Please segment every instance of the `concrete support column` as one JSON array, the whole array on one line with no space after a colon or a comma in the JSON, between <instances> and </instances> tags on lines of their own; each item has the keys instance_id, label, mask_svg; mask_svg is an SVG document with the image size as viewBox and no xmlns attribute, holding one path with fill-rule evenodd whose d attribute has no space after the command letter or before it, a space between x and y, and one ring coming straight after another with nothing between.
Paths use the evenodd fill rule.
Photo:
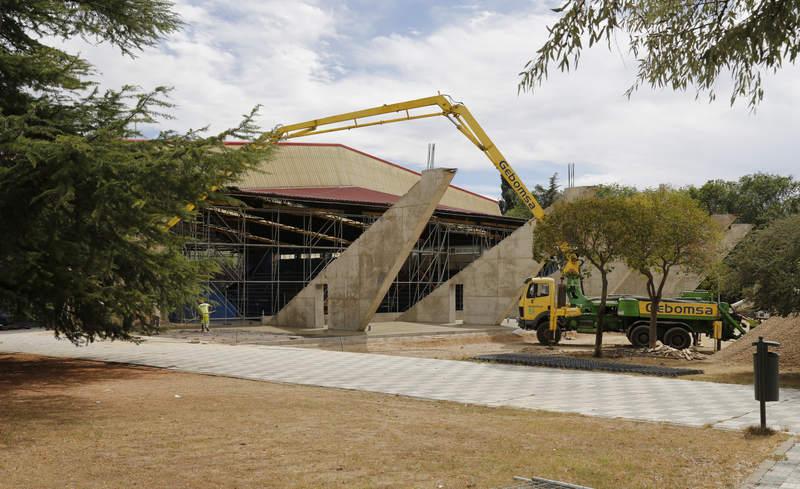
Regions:
<instances>
[{"instance_id":1,"label":"concrete support column","mask_svg":"<svg viewBox=\"0 0 800 489\"><path fill-rule=\"evenodd\" d=\"M439 168L423 172L420 180L373 224L335 260L331 263L278 313L272 321L274 325L305 328L317 327L317 309L321 303L320 284L328 284L329 329L360 331L365 330L396 276L429 220L455 174L455 170Z\"/></svg>"},{"instance_id":2,"label":"concrete support column","mask_svg":"<svg viewBox=\"0 0 800 489\"><path fill-rule=\"evenodd\" d=\"M470 324L498 324L512 313L526 278L536 274L542 266L532 258L532 245L534 221L530 220L446 282L442 284L432 292L400 316L400 320L406 321L440 323L451 322L455 319L455 285L463 285L464 322Z\"/></svg>"}]
</instances>

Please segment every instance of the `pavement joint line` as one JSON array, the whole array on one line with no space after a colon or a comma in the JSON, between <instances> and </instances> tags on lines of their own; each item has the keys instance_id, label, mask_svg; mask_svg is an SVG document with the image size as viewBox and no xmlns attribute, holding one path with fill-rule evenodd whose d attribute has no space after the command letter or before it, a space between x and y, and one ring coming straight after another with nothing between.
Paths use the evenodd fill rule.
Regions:
<instances>
[{"instance_id":1,"label":"pavement joint line","mask_svg":"<svg viewBox=\"0 0 800 489\"><path fill-rule=\"evenodd\" d=\"M745 412L739 415L733 416L719 421L714 425L730 422L747 416L755 413L755 409L753 409Z\"/></svg>"}]
</instances>

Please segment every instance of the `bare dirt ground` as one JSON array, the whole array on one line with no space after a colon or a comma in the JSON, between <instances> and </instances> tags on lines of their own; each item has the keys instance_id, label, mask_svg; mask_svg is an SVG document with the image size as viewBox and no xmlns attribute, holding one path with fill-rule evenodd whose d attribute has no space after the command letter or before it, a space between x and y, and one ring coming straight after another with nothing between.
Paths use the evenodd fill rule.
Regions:
<instances>
[{"instance_id":1,"label":"bare dirt ground","mask_svg":"<svg viewBox=\"0 0 800 489\"><path fill-rule=\"evenodd\" d=\"M776 341L781 345L770 349L780 354L780 364L785 367L800 368L800 315L785 317L773 317L762 323L732 345L714 356L718 360L733 365L752 365L753 342L757 341L759 337L764 337L765 340Z\"/></svg>"},{"instance_id":2,"label":"bare dirt ground","mask_svg":"<svg viewBox=\"0 0 800 489\"><path fill-rule=\"evenodd\" d=\"M741 433L508 409L487 408L351 391L276 384L172 372L164 370L20 355L0 355L0 488L102 488L137 487L158 488L359 488L363 487L482 488L512 485L512 475L533 475L602 488L732 488L773 452L784 436L750 439Z\"/></svg>"}]
</instances>

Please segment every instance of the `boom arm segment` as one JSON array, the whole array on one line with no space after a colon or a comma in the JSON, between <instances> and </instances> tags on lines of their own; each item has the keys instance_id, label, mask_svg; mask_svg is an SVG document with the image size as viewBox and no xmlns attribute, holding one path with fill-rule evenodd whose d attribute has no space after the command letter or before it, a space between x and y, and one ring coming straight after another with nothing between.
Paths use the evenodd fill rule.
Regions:
<instances>
[{"instance_id":1,"label":"boom arm segment","mask_svg":"<svg viewBox=\"0 0 800 489\"><path fill-rule=\"evenodd\" d=\"M453 101L444 94L360 110L284 126L278 126L272 131L259 138L259 143L269 142L274 143L282 140L372 126L439 116L443 116L450 120L460 132L485 154L523 203L537 220L544 218L544 210L516 173L508 162L464 104ZM413 115L410 110L438 107L437 111ZM360 120L396 113L401 114L393 118L361 121Z\"/></svg>"}]
</instances>

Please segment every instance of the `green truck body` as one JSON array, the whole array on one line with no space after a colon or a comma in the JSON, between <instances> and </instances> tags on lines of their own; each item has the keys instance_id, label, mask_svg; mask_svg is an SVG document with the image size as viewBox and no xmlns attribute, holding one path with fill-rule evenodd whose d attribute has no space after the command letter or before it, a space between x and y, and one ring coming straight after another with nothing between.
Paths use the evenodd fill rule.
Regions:
<instances>
[{"instance_id":1,"label":"green truck body","mask_svg":"<svg viewBox=\"0 0 800 489\"><path fill-rule=\"evenodd\" d=\"M725 340L737 338L746 332L741 323L741 319L728 303L715 301L711 293L707 291L696 290L685 292L676 298L664 298L660 301L658 316L658 339L671 346L678 348L686 348L697 342L701 333L713 338L715 321L721 325L720 339ZM623 295L607 297L605 324L604 330L624 332L633 345L646 346L649 342L649 325L651 301L648 297ZM569 278L566 285L566 295L570 306L580 308L580 316L562 318L561 327L568 330L595 330L600 299L587 297L583 294L579 278Z\"/></svg>"}]
</instances>

